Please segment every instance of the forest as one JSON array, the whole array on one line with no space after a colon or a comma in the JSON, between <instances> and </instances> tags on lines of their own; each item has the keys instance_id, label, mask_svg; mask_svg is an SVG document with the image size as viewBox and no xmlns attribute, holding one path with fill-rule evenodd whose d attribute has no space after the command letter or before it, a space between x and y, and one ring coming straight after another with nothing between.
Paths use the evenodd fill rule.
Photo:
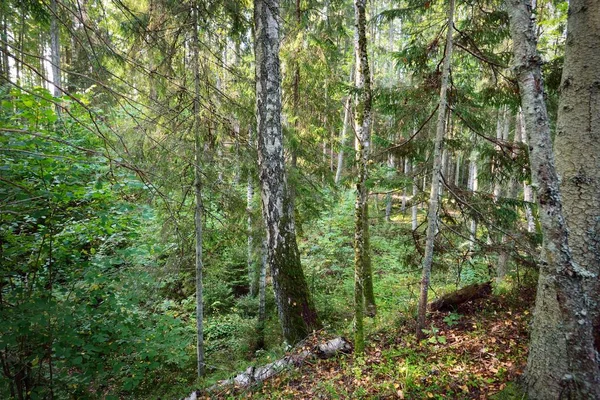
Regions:
<instances>
[{"instance_id":1,"label":"forest","mask_svg":"<svg viewBox=\"0 0 600 400\"><path fill-rule=\"evenodd\" d=\"M600 399L600 0L0 0L0 399L490 399L573 400Z\"/></svg>"}]
</instances>

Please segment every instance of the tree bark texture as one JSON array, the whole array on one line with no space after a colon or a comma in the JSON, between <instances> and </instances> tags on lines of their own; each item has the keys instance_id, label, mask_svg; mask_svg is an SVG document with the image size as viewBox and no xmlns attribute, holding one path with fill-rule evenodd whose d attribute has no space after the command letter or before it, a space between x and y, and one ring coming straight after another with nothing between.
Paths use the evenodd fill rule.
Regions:
<instances>
[{"instance_id":1,"label":"tree bark texture","mask_svg":"<svg viewBox=\"0 0 600 400\"><path fill-rule=\"evenodd\" d=\"M195 254L196 280L196 312L197 346L197 376L203 376L205 368L204 357L203 316L203 230L202 222L203 218L202 191L202 175L201 171L202 151L202 144L200 128L200 106L199 102L200 94L200 76L199 53L198 24L198 10L194 4L192 8L193 19L192 40L192 68L194 75L194 99L193 103L194 119L194 150L195 158L194 163L195 215L195 237L196 241Z\"/></svg>"},{"instance_id":2,"label":"tree bark texture","mask_svg":"<svg viewBox=\"0 0 600 400\"><path fill-rule=\"evenodd\" d=\"M568 28L557 125L557 132L554 146L556 157L556 168L559 175L564 214L569 231L569 241L572 257L578 265L597 276L589 281L585 288L589 308L593 311L593 320L596 337L595 350L600 353L600 288L599 284L600 268L600 1L571 0L570 4Z\"/></svg>"},{"instance_id":3,"label":"tree bark texture","mask_svg":"<svg viewBox=\"0 0 600 400\"><path fill-rule=\"evenodd\" d=\"M368 189L366 185L368 174L368 165L370 145L371 121L371 88L367 49L366 26L366 0L356 0L354 4L355 18L355 38L354 42L356 71L355 76L355 85L358 93L355 98L354 120L356 155L358 173L356 187L355 218L355 236L354 240L355 258L355 289L354 293L355 315L354 325L355 345L357 354L362 354L364 347L363 317L365 306L371 306L374 314L375 306L372 288L372 279L370 275L370 264L368 232L369 228L368 219Z\"/></svg>"},{"instance_id":4,"label":"tree bark texture","mask_svg":"<svg viewBox=\"0 0 600 400\"><path fill-rule=\"evenodd\" d=\"M568 238L568 232L562 209L562 201L552 148L549 124L544 97L543 82L540 69L541 61L536 49L537 43L531 11L532 7L530 0L506 0L510 21L510 29L513 42L514 68L518 81L526 129L529 139L530 158L533 186L537 193L541 226L544 239L528 361L525 373L526 390L530 399L600 399L600 373L593 341L592 315L591 303L585 289L587 283L596 277L583 265L579 265L572 256ZM570 22L574 13L584 13L584 3L597 13L598 9L590 0L571 3ZM569 79L572 60L566 59L563 86ZM564 107L570 107L562 98L559 114L564 114ZM579 93L572 99L585 97ZM576 34L583 34L574 27ZM564 122L564 115L558 117Z\"/></svg>"},{"instance_id":5,"label":"tree bark texture","mask_svg":"<svg viewBox=\"0 0 600 400\"><path fill-rule=\"evenodd\" d=\"M425 320L427 308L427 301L434 250L434 243L437 227L439 196L440 192L443 144L445 129L446 116L448 104L447 95L452 53L452 45L454 4L454 0L450 0L448 6L448 16L446 44L443 66L436 134L434 146L434 156L432 172L432 179L429 203L425 252L422 264L422 273L417 322L417 330L416 334L419 339L424 337Z\"/></svg>"},{"instance_id":6,"label":"tree bark texture","mask_svg":"<svg viewBox=\"0 0 600 400\"><path fill-rule=\"evenodd\" d=\"M279 52L279 11L280 7L279 0L254 0L256 81L259 175L264 220L267 228L267 257L271 272L277 306L285 340L289 343L295 343L307 336L310 332L320 326L316 311L302 269L296 240L293 205L290 198L285 173L282 126L281 121L281 86Z\"/></svg>"}]
</instances>

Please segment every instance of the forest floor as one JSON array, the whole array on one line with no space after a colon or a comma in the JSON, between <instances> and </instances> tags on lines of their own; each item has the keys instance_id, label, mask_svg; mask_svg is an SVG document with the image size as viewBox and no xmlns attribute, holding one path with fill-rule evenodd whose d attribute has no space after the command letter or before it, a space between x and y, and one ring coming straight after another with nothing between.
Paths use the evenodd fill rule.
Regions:
<instances>
[{"instance_id":1,"label":"forest floor","mask_svg":"<svg viewBox=\"0 0 600 400\"><path fill-rule=\"evenodd\" d=\"M534 291L525 289L516 294L495 295L463 304L454 312L438 312L430 315L429 339L418 342L414 336L414 320L399 315L394 324L370 335L364 358L356 358L351 354L304 364L301 368L287 370L264 382L249 388L239 389L228 388L212 393L205 398L307 399L497 399L521 398L511 394L516 385L512 384L524 370L527 354L527 325L530 319L530 309L533 302ZM327 333L322 332L310 338L298 352L328 338Z\"/></svg>"}]
</instances>

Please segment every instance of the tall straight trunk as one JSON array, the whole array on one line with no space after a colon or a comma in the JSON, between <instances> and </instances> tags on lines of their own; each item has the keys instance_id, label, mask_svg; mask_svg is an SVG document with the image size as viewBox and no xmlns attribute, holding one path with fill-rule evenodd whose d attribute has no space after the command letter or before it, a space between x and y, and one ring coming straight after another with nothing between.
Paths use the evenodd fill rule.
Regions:
<instances>
[{"instance_id":1,"label":"tall straight trunk","mask_svg":"<svg viewBox=\"0 0 600 400\"><path fill-rule=\"evenodd\" d=\"M418 210L416 202L416 198L418 191L418 186L417 177L414 173L416 166L413 161L412 168L413 177L412 180L412 196L411 219L411 226L413 231L417 230L418 222Z\"/></svg>"},{"instance_id":2,"label":"tall straight trunk","mask_svg":"<svg viewBox=\"0 0 600 400\"><path fill-rule=\"evenodd\" d=\"M386 201L385 218L387 222L391 222L391 215L393 203L391 191L386 194ZM387 166L390 170L388 173L388 179L393 179L395 172L395 159L392 153L388 154Z\"/></svg>"},{"instance_id":3,"label":"tall straight trunk","mask_svg":"<svg viewBox=\"0 0 600 400\"><path fill-rule=\"evenodd\" d=\"M2 43L0 43L0 51L2 54L0 60L0 83L4 84L5 83L10 81L10 70L8 58L8 28L7 11L8 5L7 3L3 3L1 11L2 11L2 15L0 18L0 38L2 39Z\"/></svg>"},{"instance_id":4,"label":"tall straight trunk","mask_svg":"<svg viewBox=\"0 0 600 400\"><path fill-rule=\"evenodd\" d=\"M39 74L33 74L37 75L37 82L38 86L49 90L48 81L47 76L48 72L46 68L46 62L47 52L45 35L40 32L39 39L39 53L41 56L39 60ZM36 78L34 75L34 79Z\"/></svg>"},{"instance_id":5,"label":"tall straight trunk","mask_svg":"<svg viewBox=\"0 0 600 400\"><path fill-rule=\"evenodd\" d=\"M266 312L266 281L267 259L267 242L264 238L261 249L261 259L258 286L259 307L258 310L257 337L257 346L260 350L265 347L265 336Z\"/></svg>"},{"instance_id":6,"label":"tall straight trunk","mask_svg":"<svg viewBox=\"0 0 600 400\"><path fill-rule=\"evenodd\" d=\"M253 258L254 248L252 230L252 216L253 208L254 186L252 174L248 173L247 184L247 269L250 294L253 298L256 294L256 284L254 262L254 256ZM254 140L252 132L252 127L250 126L248 130L248 138L250 146L254 147Z\"/></svg>"},{"instance_id":7,"label":"tall straight trunk","mask_svg":"<svg viewBox=\"0 0 600 400\"><path fill-rule=\"evenodd\" d=\"M260 182L263 214L267 230L267 257L272 277L278 312L285 340L290 344L298 342L320 326L316 312L301 265L296 239L293 204L291 201L285 174L283 139L281 119L281 86L279 52L279 37L280 7L279 0L254 0L256 78L256 103L258 143L259 178Z\"/></svg>"},{"instance_id":8,"label":"tall straight trunk","mask_svg":"<svg viewBox=\"0 0 600 400\"><path fill-rule=\"evenodd\" d=\"M418 338L424 338L423 330L425 327L425 321L429 286L434 250L434 243L437 227L439 194L440 192L442 160L443 144L445 129L446 115L448 106L447 93L452 53L452 45L454 4L454 0L449 0L446 45L444 57L436 133L434 148L434 154L431 189L429 203L427 232L426 239L425 252L422 265L422 274L417 323L417 329L416 333Z\"/></svg>"},{"instance_id":9,"label":"tall straight trunk","mask_svg":"<svg viewBox=\"0 0 600 400\"><path fill-rule=\"evenodd\" d=\"M294 135L298 135L299 122L300 90L300 65L296 57L294 57L292 62L293 76L292 101L294 120ZM297 34L299 34L301 30L301 19L302 13L300 0L295 0L295 19ZM298 154L296 147L291 147L290 167L290 171L294 177L295 176L297 165L297 158ZM288 187L289 193L290 208L295 209L296 189L294 185ZM300 51L300 48L296 48L295 51ZM274 0L278 2L281 0Z\"/></svg>"},{"instance_id":10,"label":"tall straight trunk","mask_svg":"<svg viewBox=\"0 0 600 400\"><path fill-rule=\"evenodd\" d=\"M525 375L526 391L530 399L600 399L600 376L594 344L592 318L594 303L590 301L590 293L586 293L586 284L598 278L589 270L594 264L580 264L572 256L568 232L562 209L562 199L556 170L544 95L541 71L530 0L506 0L509 15L511 36L513 40L514 68L519 86L526 128L530 141L530 162L533 184L536 190L543 236L543 249L540 263L539 280L530 343L530 350ZM600 10L596 1L582 1L570 2L569 29L562 86L566 92L561 97L559 111L559 136L585 129L588 125L567 127L570 116L577 116L580 112L571 112L578 106L570 102L586 101L598 86L586 81L586 78L598 79L597 68L592 57L597 54L598 48L595 37L599 24L595 30L592 21L598 21ZM590 68L589 75L578 67ZM572 209L568 212L584 212L580 209ZM574 75L581 73L587 78ZM582 135L591 135L590 131ZM580 41L581 47L575 44ZM573 231L581 228L576 226Z\"/></svg>"},{"instance_id":11,"label":"tall straight trunk","mask_svg":"<svg viewBox=\"0 0 600 400\"><path fill-rule=\"evenodd\" d=\"M350 123L350 111L352 99L352 96L348 95L344 103L344 116L342 130L340 134L340 148L338 153L336 174L335 177L335 184L337 185L340 183L343 169L344 161L344 149L346 144L347 138L347 133L348 127ZM351 72L350 77L351 82L353 74ZM355 68L353 66L352 70Z\"/></svg>"},{"instance_id":12,"label":"tall straight trunk","mask_svg":"<svg viewBox=\"0 0 600 400\"><path fill-rule=\"evenodd\" d=\"M407 190L408 184L405 184L403 188L401 204L401 211L404 215L406 211ZM408 176L410 172L410 161L408 157L405 157L404 162L404 168L403 170L405 179L408 179Z\"/></svg>"},{"instance_id":13,"label":"tall straight trunk","mask_svg":"<svg viewBox=\"0 0 600 400\"><path fill-rule=\"evenodd\" d=\"M535 230L535 223L531 205L527 203L531 203L534 201L533 196L533 191L531 186L527 181L523 181L523 199L525 203L525 212L527 227L528 232L533 233ZM518 113L520 121L519 122L522 128L522 143L528 146L528 142L527 131L525 125L523 121L523 114L520 108Z\"/></svg>"},{"instance_id":14,"label":"tall straight trunk","mask_svg":"<svg viewBox=\"0 0 600 400\"><path fill-rule=\"evenodd\" d=\"M354 245L355 255L354 322L355 352L360 355L364 350L364 335L363 320L365 305L369 306L369 301L374 299L367 299L367 285L371 284L372 291L372 279L366 276L370 269L369 244L368 237L369 233L368 214L368 190L366 183L368 176L368 165L370 145L371 121L371 85L367 51L366 24L366 0L355 0L354 4L355 20L355 31L354 42L356 73L355 78L355 85L358 92L355 99L354 120L356 156L358 174L356 185L355 220L355 232ZM375 305L373 300L371 305L374 311Z\"/></svg>"},{"instance_id":15,"label":"tall straight trunk","mask_svg":"<svg viewBox=\"0 0 600 400\"><path fill-rule=\"evenodd\" d=\"M196 280L196 317L197 351L197 376L203 376L205 368L204 357L203 314L203 229L202 181L201 178L202 147L200 117L200 76L199 53L198 24L198 11L195 4L192 7L192 21L193 25L192 34L192 68L194 75L194 99L193 103L194 119L194 142L195 166L194 170L195 206L195 237L196 241L195 254Z\"/></svg>"},{"instance_id":16,"label":"tall straight trunk","mask_svg":"<svg viewBox=\"0 0 600 400\"><path fill-rule=\"evenodd\" d=\"M60 88L62 87L61 74L60 42L60 34L58 22L57 7L57 0L50 0L51 14L50 37L51 47L50 45L51 54L51 63L53 90L53 96L58 98L61 94ZM56 111L59 111L58 106Z\"/></svg>"},{"instance_id":17,"label":"tall straight trunk","mask_svg":"<svg viewBox=\"0 0 600 400\"><path fill-rule=\"evenodd\" d=\"M478 167L477 162L478 154L475 148L471 153L469 161L468 189L473 192L476 192L478 189ZM470 222L470 251L473 252L475 248L476 240L477 226L477 222L474 218Z\"/></svg>"},{"instance_id":18,"label":"tall straight trunk","mask_svg":"<svg viewBox=\"0 0 600 400\"><path fill-rule=\"evenodd\" d=\"M456 154L455 173L454 181L454 185L458 187L460 184L460 179L461 161L461 154L460 152Z\"/></svg>"},{"instance_id":19,"label":"tall straight trunk","mask_svg":"<svg viewBox=\"0 0 600 400\"><path fill-rule=\"evenodd\" d=\"M560 179L565 219L569 229L569 242L574 260L579 265L585 267L592 273L596 275L596 279L590 280L586 286L586 293L589 297L596 336L595 350L600 353L600 105L600 1L571 0L570 4L565 59L565 65L563 71L556 136L554 147L556 154L556 167Z\"/></svg>"}]
</instances>

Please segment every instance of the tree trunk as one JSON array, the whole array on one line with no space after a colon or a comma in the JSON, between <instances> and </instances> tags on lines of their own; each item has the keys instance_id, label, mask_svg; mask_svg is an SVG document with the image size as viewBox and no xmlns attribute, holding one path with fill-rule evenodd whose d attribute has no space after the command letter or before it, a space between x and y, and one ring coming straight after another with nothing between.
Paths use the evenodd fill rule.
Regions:
<instances>
[{"instance_id":1,"label":"tree trunk","mask_svg":"<svg viewBox=\"0 0 600 400\"><path fill-rule=\"evenodd\" d=\"M510 252L512 251L514 246L511 239L510 245L506 248L509 243L509 239L506 234L503 234L501 240L502 248L498 257L496 282L501 283L504 279L507 273L507 267L510 256ZM515 120L515 134L513 142L515 145L515 149L522 139L522 129L520 113L517 113ZM519 189L519 183L513 175L510 180L508 187L507 197L513 199L517 197ZM503 139L506 140L508 128L507 127ZM515 151L515 157L519 154ZM506 127L509 124L505 124Z\"/></svg>"},{"instance_id":2,"label":"tree trunk","mask_svg":"<svg viewBox=\"0 0 600 400\"><path fill-rule=\"evenodd\" d=\"M417 176L413 173L416 169L416 165L413 161L412 168L413 177L412 188L412 194L411 221L411 226L413 231L417 230L418 222L418 210L416 202L416 198L418 191L418 187Z\"/></svg>"},{"instance_id":3,"label":"tree trunk","mask_svg":"<svg viewBox=\"0 0 600 400\"><path fill-rule=\"evenodd\" d=\"M61 80L61 70L60 47L60 34L58 22L57 7L57 0L51 0L50 4L51 12L50 38L51 44L50 48L51 52L51 63L53 90L53 97L61 97L61 92L60 88L62 87ZM57 106L57 111L60 111Z\"/></svg>"},{"instance_id":4,"label":"tree trunk","mask_svg":"<svg viewBox=\"0 0 600 400\"><path fill-rule=\"evenodd\" d=\"M393 203L392 194L389 190L386 196L386 203L385 216L386 222L391 222L391 215ZM391 180L395 175L395 160L393 154L389 153L388 155L387 166L390 170L387 174L387 178Z\"/></svg>"},{"instance_id":5,"label":"tree trunk","mask_svg":"<svg viewBox=\"0 0 600 400\"><path fill-rule=\"evenodd\" d=\"M437 226L442 161L443 143L445 131L446 114L448 105L447 96L447 92L451 62L453 40L452 42L453 28L454 0L450 0L448 6L448 16L446 45L444 57L438 114L434 152L431 189L429 203L427 232L425 250L422 267L422 274L417 323L417 337L422 339L424 336L425 321L427 306L428 293L434 250L434 243Z\"/></svg>"},{"instance_id":6,"label":"tree trunk","mask_svg":"<svg viewBox=\"0 0 600 400\"><path fill-rule=\"evenodd\" d=\"M290 344L298 342L320 326L302 269L296 240L293 205L290 199L285 173L282 126L281 121L281 87L279 53L279 0L255 0L254 14L255 37L256 80L259 176L264 218L267 228L267 257L271 272L279 316L285 340Z\"/></svg>"},{"instance_id":7,"label":"tree trunk","mask_svg":"<svg viewBox=\"0 0 600 400\"><path fill-rule=\"evenodd\" d=\"M530 343L530 350L525 376L527 395L532 399L600 399L600 373L593 341L592 310L585 284L597 277L587 269L590 265L580 265L572 257L568 239L568 230L563 216L558 177L556 173L540 67L541 61L536 48L537 43L529 0L507 0L514 56L514 68L518 81L526 128L530 141L530 160L533 184L537 194L542 232L544 237L537 294ZM594 48L584 41L586 37L593 38L596 33L588 23L599 16L598 4L593 1L572 1L569 15L570 37L567 41L567 54L562 86L568 90L562 97L559 109L559 125L562 136L571 114L570 102L589 98L589 93L581 94L567 89L581 78L572 76L578 65L593 64L592 56ZM574 45L575 39L582 40L580 50ZM597 80L598 75L591 71L590 76ZM575 131L582 126L574 125ZM580 56L583 64L577 63Z\"/></svg>"},{"instance_id":8,"label":"tree trunk","mask_svg":"<svg viewBox=\"0 0 600 400\"><path fill-rule=\"evenodd\" d=\"M525 204L525 213L527 225L527 232L531 233L535 232L535 223L533 213L530 204ZM530 184L526 180L523 183L523 196L524 202L531 203L533 202L533 192ZM523 114L520 108L518 115L519 115L520 124L522 128L522 143L528 146L528 142L527 131L525 125L523 121Z\"/></svg>"},{"instance_id":9,"label":"tree trunk","mask_svg":"<svg viewBox=\"0 0 600 400\"><path fill-rule=\"evenodd\" d=\"M367 286L370 282L372 294L372 280L365 274L370 267L368 232L369 227L368 220L368 190L366 183L368 176L368 165L370 145L371 115L371 86L367 50L366 25L366 0L355 0L354 4L355 20L355 30L354 43L356 70L355 79L355 85L358 92L355 99L354 121L356 156L358 174L356 186L355 219L355 236L354 240L355 260L355 279L354 302L355 309L354 332L356 353L360 355L364 352L364 339L363 318L365 306L371 299L367 300Z\"/></svg>"},{"instance_id":10,"label":"tree trunk","mask_svg":"<svg viewBox=\"0 0 600 400\"><path fill-rule=\"evenodd\" d=\"M478 167L477 163L478 153L474 148L471 153L469 161L469 171L467 188L472 192L476 192L478 189ZM470 232L470 250L471 252L475 251L477 228L477 222L475 219L471 219L469 228Z\"/></svg>"},{"instance_id":11,"label":"tree trunk","mask_svg":"<svg viewBox=\"0 0 600 400\"><path fill-rule=\"evenodd\" d=\"M254 249L252 231L252 220L254 189L253 179L252 174L248 173L247 184L247 268L250 296L253 297L256 295L256 285L254 261L253 252L254 254ZM250 146L254 146L254 140L252 132L252 127L250 126L248 130L248 138Z\"/></svg>"},{"instance_id":12,"label":"tree trunk","mask_svg":"<svg viewBox=\"0 0 600 400\"><path fill-rule=\"evenodd\" d=\"M556 167L559 176L564 214L569 231L569 243L572 256L576 264L596 275L596 279L591 279L586 282L584 287L596 334L595 350L600 353L600 239L600 36L600 2L588 0L571 0L568 21L568 29L555 141ZM598 363L595 370L587 372L588 376L598 378ZM596 385L600 387L600 382L596 380Z\"/></svg>"},{"instance_id":13,"label":"tree trunk","mask_svg":"<svg viewBox=\"0 0 600 400\"><path fill-rule=\"evenodd\" d=\"M0 59L0 84L4 85L6 83L10 81L10 70L8 58L8 25L7 12L6 8L8 8L7 3L3 3L2 8L2 14L3 14L0 18L1 29L0 33L0 37L2 41L0 44L0 52L2 53Z\"/></svg>"},{"instance_id":14,"label":"tree trunk","mask_svg":"<svg viewBox=\"0 0 600 400\"><path fill-rule=\"evenodd\" d=\"M258 308L257 341L257 348L261 349L265 348L265 331L264 333L266 322L266 280L267 258L267 242L265 238L263 242L261 250L261 258L260 271L258 283L259 309Z\"/></svg>"},{"instance_id":15,"label":"tree trunk","mask_svg":"<svg viewBox=\"0 0 600 400\"><path fill-rule=\"evenodd\" d=\"M192 12L193 16L192 21L193 26L192 35L192 68L194 75L194 99L193 103L194 113L194 151L195 157L194 174L195 178L194 182L195 194L195 236L196 240L195 255L196 279L196 312L197 346L197 376L203 376L205 368L204 359L203 314L203 284L202 280L203 268L203 261L202 257L203 249L203 228L202 223L203 217L201 168L202 154L202 145L200 129L200 106L199 102L200 94L200 76L199 53L198 24L198 12L196 5L192 5Z\"/></svg>"},{"instance_id":16,"label":"tree trunk","mask_svg":"<svg viewBox=\"0 0 600 400\"><path fill-rule=\"evenodd\" d=\"M460 184L460 179L461 159L461 154L459 151L456 156L455 170L454 185L458 187Z\"/></svg>"},{"instance_id":17,"label":"tree trunk","mask_svg":"<svg viewBox=\"0 0 600 400\"><path fill-rule=\"evenodd\" d=\"M405 184L403 188L401 204L401 211L404 215L406 211L407 189L408 184ZM404 162L404 175L405 179L407 179L410 172L410 162L408 157L405 157Z\"/></svg>"},{"instance_id":18,"label":"tree trunk","mask_svg":"<svg viewBox=\"0 0 600 400\"><path fill-rule=\"evenodd\" d=\"M346 145L348 127L350 123L350 113L352 101L352 96L348 95L344 103L344 114L343 125L342 130L340 134L340 149L338 153L337 166L335 178L335 184L337 185L340 183L343 169L344 159L344 149ZM353 81L355 65L354 64L351 68L349 80L351 82Z\"/></svg>"}]
</instances>

